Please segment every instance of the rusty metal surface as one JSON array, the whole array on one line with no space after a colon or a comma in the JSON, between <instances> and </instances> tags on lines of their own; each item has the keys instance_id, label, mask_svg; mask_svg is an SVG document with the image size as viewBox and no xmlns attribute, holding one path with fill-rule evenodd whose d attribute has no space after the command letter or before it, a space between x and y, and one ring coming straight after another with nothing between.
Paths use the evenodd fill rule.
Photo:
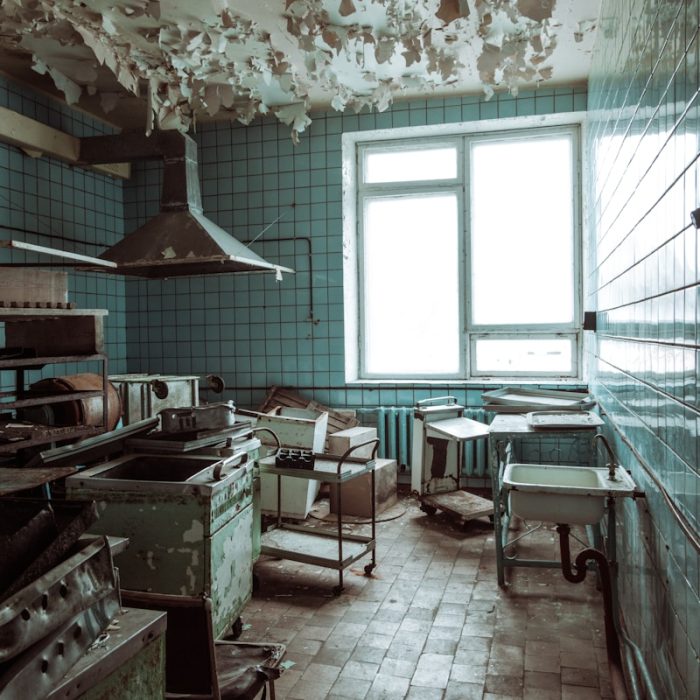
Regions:
<instances>
[{"instance_id":1,"label":"rusty metal surface","mask_svg":"<svg viewBox=\"0 0 700 700\"><path fill-rule=\"evenodd\" d=\"M101 516L92 529L99 533L129 537L130 547L116 558L124 588L182 595L197 595L204 593L213 597L216 633L221 635L240 612L252 592L252 487L253 465L249 462L229 473L224 470L221 480L213 481L217 458L191 455L185 462L196 460L208 466L201 472L196 472L197 482L176 482L110 478L103 478L103 474L124 463L123 458L87 470L67 480L67 493L72 498L96 499ZM161 456L159 461L162 466L149 468L150 478L176 471L175 464L184 457ZM156 455L130 455L142 459Z\"/></svg>"},{"instance_id":2,"label":"rusty metal surface","mask_svg":"<svg viewBox=\"0 0 700 700\"><path fill-rule=\"evenodd\" d=\"M58 403L54 408L55 419L58 425L86 425L99 426L103 425L103 377L94 373L81 373L72 375L42 379L31 386L32 391L50 394L72 394L77 391L89 391L100 392L97 396ZM107 397L108 413L106 430L113 430L116 426L121 415L121 400L117 389L111 382L107 382Z\"/></svg>"},{"instance_id":3,"label":"rusty metal surface","mask_svg":"<svg viewBox=\"0 0 700 700\"><path fill-rule=\"evenodd\" d=\"M118 387L122 402L124 424L128 425L142 419L156 417L161 410L168 408L174 408L195 406L199 405L199 378L195 375L169 375L133 373L131 374L112 375L108 378Z\"/></svg>"},{"instance_id":4,"label":"rusty metal surface","mask_svg":"<svg viewBox=\"0 0 700 700\"><path fill-rule=\"evenodd\" d=\"M5 542L5 551L9 559L8 563L10 571L15 571L19 574L6 580L0 593L0 600L7 598L47 572L61 561L77 540L97 518L97 511L94 503L58 501L49 504L39 500L9 499L0 500L0 536ZM38 542L30 543L25 547L13 546L12 541L17 531L22 529L21 524L41 510L45 510L49 512L53 521L52 526L46 530L50 537L42 537ZM12 565L13 560L17 562L17 566Z\"/></svg>"},{"instance_id":5,"label":"rusty metal surface","mask_svg":"<svg viewBox=\"0 0 700 700\"><path fill-rule=\"evenodd\" d=\"M160 411L162 431L166 433L184 433L193 431L212 430L219 430L227 428L232 428L235 422L235 406L231 401L186 408L168 408Z\"/></svg>"},{"instance_id":6,"label":"rusty metal surface","mask_svg":"<svg viewBox=\"0 0 700 700\"><path fill-rule=\"evenodd\" d=\"M118 612L103 641L85 653L49 694L47 700L71 700L78 697L91 700L112 700L116 698L123 700L162 700L165 692L165 658L164 637L166 626L166 615L162 612L132 608L124 608Z\"/></svg>"},{"instance_id":7,"label":"rusty metal surface","mask_svg":"<svg viewBox=\"0 0 700 700\"><path fill-rule=\"evenodd\" d=\"M57 533L55 521L53 514L48 508L42 508L38 511L29 514L29 519L22 518L21 522L10 528L11 532L7 534L0 534L0 561L4 563L0 569L0 591L4 591L26 568L31 562L37 549L41 550L50 544ZM6 510L0 510L3 519L2 524L4 530L8 524L8 515Z\"/></svg>"},{"instance_id":8,"label":"rusty metal surface","mask_svg":"<svg viewBox=\"0 0 700 700\"><path fill-rule=\"evenodd\" d=\"M45 698L57 683L82 656L108 625L119 610L118 590L114 586L105 596L96 601L88 608L81 610L70 619L52 632L44 635L35 644L0 670L0 698L31 698L37 700Z\"/></svg>"},{"instance_id":9,"label":"rusty metal surface","mask_svg":"<svg viewBox=\"0 0 700 700\"><path fill-rule=\"evenodd\" d=\"M252 442L248 439L252 433L252 422L245 420L237 420L233 426L222 430L200 431L189 433L165 433L158 431L145 436L131 439L126 443L126 447L134 451L161 453L181 453L221 446L239 446L249 452L259 446L259 440L255 440L255 445L242 445L242 442Z\"/></svg>"},{"instance_id":10,"label":"rusty metal surface","mask_svg":"<svg viewBox=\"0 0 700 700\"><path fill-rule=\"evenodd\" d=\"M78 552L5 600L0 611L0 663L4 663L17 657L86 608L100 601L118 591L109 545L102 539L87 545Z\"/></svg>"},{"instance_id":11,"label":"rusty metal surface","mask_svg":"<svg viewBox=\"0 0 700 700\"><path fill-rule=\"evenodd\" d=\"M158 426L158 418L148 418L118 429L68 445L41 452L28 461L26 466L50 465L54 467L81 464L88 464L102 458L123 452L127 440L144 435Z\"/></svg>"},{"instance_id":12,"label":"rusty metal surface","mask_svg":"<svg viewBox=\"0 0 700 700\"><path fill-rule=\"evenodd\" d=\"M132 133L124 133L119 135L81 138L81 161L93 164L109 155L123 160L163 159L163 182L160 213L107 250L99 257L117 263L117 273L156 278L196 274L261 271L294 271L267 262L223 229L203 215L198 173L196 142L191 137L180 133L155 133L149 136Z\"/></svg>"},{"instance_id":13,"label":"rusty metal surface","mask_svg":"<svg viewBox=\"0 0 700 700\"><path fill-rule=\"evenodd\" d=\"M76 473L77 469L73 467L67 466L63 467L39 468L0 468L0 496L6 496L40 486L70 475Z\"/></svg>"},{"instance_id":14,"label":"rusty metal surface","mask_svg":"<svg viewBox=\"0 0 700 700\"><path fill-rule=\"evenodd\" d=\"M41 445L69 440L76 440L95 435L102 431L102 427L88 426L55 427L42 425L34 425L28 437L18 440L14 434L8 442L0 442L0 454L15 454L18 450ZM0 495L16 492L20 489L9 490L4 488L3 479L0 478ZM0 477L4 474L0 473Z\"/></svg>"}]
</instances>

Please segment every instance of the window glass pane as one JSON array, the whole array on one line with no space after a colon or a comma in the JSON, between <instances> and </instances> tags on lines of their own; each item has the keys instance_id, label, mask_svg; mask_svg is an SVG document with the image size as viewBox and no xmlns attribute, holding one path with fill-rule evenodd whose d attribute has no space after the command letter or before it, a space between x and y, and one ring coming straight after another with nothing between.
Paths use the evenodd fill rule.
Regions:
<instances>
[{"instance_id":1,"label":"window glass pane","mask_svg":"<svg viewBox=\"0 0 700 700\"><path fill-rule=\"evenodd\" d=\"M365 183L399 182L440 179L454 179L457 175L457 149L453 147L444 148L405 150L394 150L379 152L366 152L365 157Z\"/></svg>"},{"instance_id":2,"label":"window glass pane","mask_svg":"<svg viewBox=\"0 0 700 700\"><path fill-rule=\"evenodd\" d=\"M363 279L365 371L370 374L398 375L403 374L456 374L460 368L459 336L458 199L455 193L443 195L420 195L409 197L367 198L365 202L363 252L364 268Z\"/></svg>"},{"instance_id":3,"label":"window glass pane","mask_svg":"<svg viewBox=\"0 0 700 700\"><path fill-rule=\"evenodd\" d=\"M571 339L565 338L540 339L524 338L522 339L477 339L475 344L476 348L476 371L480 373L488 372L501 373L532 373L551 372L567 374L572 373L572 358L573 344Z\"/></svg>"},{"instance_id":4,"label":"window glass pane","mask_svg":"<svg viewBox=\"0 0 700 700\"><path fill-rule=\"evenodd\" d=\"M545 138L513 139L473 143L471 149L471 205L472 321L476 324L511 324L572 323L574 318L574 252L572 138L559 135Z\"/></svg>"}]
</instances>

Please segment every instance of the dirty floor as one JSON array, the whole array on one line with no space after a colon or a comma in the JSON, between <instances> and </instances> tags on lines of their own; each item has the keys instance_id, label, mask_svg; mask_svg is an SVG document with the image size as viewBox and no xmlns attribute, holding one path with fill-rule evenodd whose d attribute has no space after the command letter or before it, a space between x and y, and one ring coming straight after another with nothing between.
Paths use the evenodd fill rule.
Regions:
<instances>
[{"instance_id":1,"label":"dirty floor","mask_svg":"<svg viewBox=\"0 0 700 700\"><path fill-rule=\"evenodd\" d=\"M241 640L282 642L287 645L286 661L293 663L276 683L277 700L386 699L457 700L522 698L535 700L612 698L608 679L603 628L602 601L591 574L583 584L568 584L557 569L518 569L507 571L508 591L497 588L493 531L486 517L460 527L444 515L426 516L412 497L406 497L389 513L397 518L378 524L378 565L371 579L363 575L364 558L346 571L344 592L336 598L331 592L338 579L336 571L262 557L254 568L260 585L242 615L245 627ZM518 543L520 556L558 559L558 540L554 529L542 529ZM573 553L580 548L572 542Z\"/></svg>"}]
</instances>

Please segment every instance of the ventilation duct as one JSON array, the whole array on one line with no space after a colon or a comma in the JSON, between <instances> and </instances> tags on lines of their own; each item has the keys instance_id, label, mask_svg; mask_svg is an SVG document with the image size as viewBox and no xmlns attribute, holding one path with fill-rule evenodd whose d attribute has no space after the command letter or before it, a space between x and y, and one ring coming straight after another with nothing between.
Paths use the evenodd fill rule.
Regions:
<instances>
[{"instance_id":1,"label":"ventilation duct","mask_svg":"<svg viewBox=\"0 0 700 700\"><path fill-rule=\"evenodd\" d=\"M160 213L103 253L98 257L116 263L117 268L112 272L152 278L163 278L177 276L245 272L295 272L291 269L265 261L223 229L203 215L199 182L196 143L187 135L174 131L164 131L151 134L125 132L119 135L80 138L80 162L89 165L151 159L162 159L164 166Z\"/></svg>"}]
</instances>

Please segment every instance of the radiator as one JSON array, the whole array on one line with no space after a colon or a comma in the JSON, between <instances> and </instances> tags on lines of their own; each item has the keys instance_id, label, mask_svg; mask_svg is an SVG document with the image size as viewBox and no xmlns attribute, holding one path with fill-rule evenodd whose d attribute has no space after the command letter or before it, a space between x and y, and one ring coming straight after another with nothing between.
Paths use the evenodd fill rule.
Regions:
<instances>
[{"instance_id":1,"label":"radiator","mask_svg":"<svg viewBox=\"0 0 700 700\"><path fill-rule=\"evenodd\" d=\"M410 470L411 450L413 431L413 407L399 407L392 406L376 408L377 430L377 436L379 440L378 456L396 460L399 468L404 467ZM472 477L485 478L488 474L488 449L486 439L464 443L464 458L462 472L465 477ZM465 409L464 417L487 424L486 412L482 409Z\"/></svg>"}]
</instances>

